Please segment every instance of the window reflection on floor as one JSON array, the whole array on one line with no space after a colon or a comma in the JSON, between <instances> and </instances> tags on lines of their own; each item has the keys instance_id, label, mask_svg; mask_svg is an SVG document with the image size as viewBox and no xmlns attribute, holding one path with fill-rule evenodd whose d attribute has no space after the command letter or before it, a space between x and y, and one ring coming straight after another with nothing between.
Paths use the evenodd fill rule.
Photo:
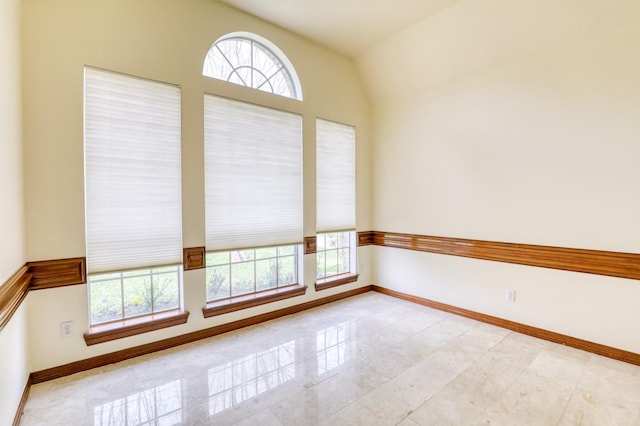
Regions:
<instances>
[{"instance_id":1,"label":"window reflection on floor","mask_svg":"<svg viewBox=\"0 0 640 426\"><path fill-rule=\"evenodd\" d=\"M101 405L94 408L94 422L95 426L128 425L153 425L168 426L182 423L183 419L182 394L181 380L176 380L171 382L142 391Z\"/></svg>"},{"instance_id":2,"label":"window reflection on floor","mask_svg":"<svg viewBox=\"0 0 640 426\"><path fill-rule=\"evenodd\" d=\"M257 353L233 361L209 370L208 375L209 399L209 414L214 415L222 411L235 406L243 402L293 379L296 375L295 341L291 341Z\"/></svg>"},{"instance_id":3,"label":"window reflection on floor","mask_svg":"<svg viewBox=\"0 0 640 426\"><path fill-rule=\"evenodd\" d=\"M352 321L347 321L325 329L317 331L316 339L318 370L318 375L323 374L347 362L356 352L356 346L355 335L355 330L356 324Z\"/></svg>"}]
</instances>

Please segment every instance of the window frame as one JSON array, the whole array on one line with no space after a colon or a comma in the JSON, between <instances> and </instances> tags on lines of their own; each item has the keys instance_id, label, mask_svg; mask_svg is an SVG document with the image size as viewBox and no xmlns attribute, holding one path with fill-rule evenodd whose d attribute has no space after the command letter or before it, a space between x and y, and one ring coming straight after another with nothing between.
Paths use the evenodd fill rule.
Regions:
<instances>
[{"instance_id":1,"label":"window frame","mask_svg":"<svg viewBox=\"0 0 640 426\"><path fill-rule=\"evenodd\" d=\"M89 321L89 331L83 334L83 338L88 346L145 333L187 323L189 312L183 310L184 296L184 280L182 264L169 266L176 267L176 273L178 281L178 307L155 311L151 303L151 312L138 315L125 317L124 307L121 318L92 324L91 297L91 276L107 275L107 273L87 275L87 293ZM123 277L127 273L168 267L166 265L153 268L144 268L125 271L116 271L112 274L119 274L120 286L120 295L122 306L124 305L124 279L132 277Z\"/></svg>"},{"instance_id":2,"label":"window frame","mask_svg":"<svg viewBox=\"0 0 640 426\"><path fill-rule=\"evenodd\" d=\"M317 291L351 283L356 282L359 276L357 272L357 232L354 230L348 230L346 231L341 231L318 233L316 236L316 280L315 287ZM349 255L348 270L343 272L339 272L326 276L326 253L329 251L336 251L336 256L339 250L349 249ZM332 233L347 233L349 242L347 246L341 246L333 248L319 248L317 242L320 235L324 236ZM324 275L319 277L318 270L318 259L321 253L325 253L325 260Z\"/></svg>"},{"instance_id":3,"label":"window frame","mask_svg":"<svg viewBox=\"0 0 640 426\"><path fill-rule=\"evenodd\" d=\"M306 286L300 284L303 280L304 176L303 170L304 142L303 116L298 112L211 94L204 92L205 108L205 251L205 267L208 271L211 266L206 260L213 253L222 253L273 247L294 246L296 276L292 283L277 287L257 290L255 267L253 281L254 291L242 294L233 294L231 289L228 297L211 300L207 292L203 316L210 317L306 294ZM247 195L256 188L261 188L247 210ZM235 176L248 167L251 172L240 179ZM284 126L285 131L272 131L277 125ZM234 186L233 193L228 194L229 180ZM227 200L223 211L218 206ZM277 192L273 192L273 185L278 185ZM204 291L209 289L208 277ZM281 165L284 161L286 166L283 172ZM242 151L240 147L247 147L247 152Z\"/></svg>"},{"instance_id":4,"label":"window frame","mask_svg":"<svg viewBox=\"0 0 640 426\"><path fill-rule=\"evenodd\" d=\"M282 286L236 295L230 295L230 297L209 300L208 296L205 294L207 302L202 311L205 318L221 315L277 301L299 296L306 294L307 287L299 282L303 276L303 250L301 244L290 244L294 249L296 278L294 282ZM205 291L208 292L208 283L205 279ZM257 250L262 247L254 247L247 250ZM254 258L252 262L263 260ZM205 268L214 267L207 265ZM231 289L232 284L230 281L229 285ZM216 252L210 252L206 254L211 254ZM238 250L230 250L230 252Z\"/></svg>"},{"instance_id":5,"label":"window frame","mask_svg":"<svg viewBox=\"0 0 640 426\"><path fill-rule=\"evenodd\" d=\"M359 276L357 272L357 259L356 206L357 137L356 126L322 118L316 116L316 147L315 151L316 173L316 290L321 290L355 282ZM348 247L335 248L336 252L336 268L338 267L337 256L340 250L349 249L348 270L343 272L336 270L335 274L327 276L326 254L332 250L319 243L321 238L326 243L326 234L349 232ZM324 266L320 269L320 255L324 255ZM317 273L322 269L322 274Z\"/></svg>"},{"instance_id":6,"label":"window frame","mask_svg":"<svg viewBox=\"0 0 640 426\"><path fill-rule=\"evenodd\" d=\"M103 273L98 273L89 275L87 281L89 296L89 320L91 326L98 326L125 321L146 316L150 316L166 312L178 310L183 306L183 270L181 264L153 267ZM92 286L102 282L107 282L110 281L119 281L120 298L120 309L121 315L117 318L94 322L92 304ZM150 297L149 304L151 309L147 312L131 315L126 315L126 308L125 295L127 294L125 281L137 278L146 278L149 277ZM177 306L164 309L155 309L154 289L160 284L154 281L154 277L168 275L173 273L177 279ZM157 271L157 270L169 268L175 268L170 271ZM117 277L106 277L117 274Z\"/></svg>"},{"instance_id":7,"label":"window frame","mask_svg":"<svg viewBox=\"0 0 640 426\"><path fill-rule=\"evenodd\" d=\"M85 224L87 235L87 307L89 331L83 335L87 346L186 323L190 314L184 311L182 252L182 97L180 86L143 77L85 66L83 91L84 109ZM157 309L152 299L149 312L128 315L125 308L126 280L149 276L151 291L157 287L153 282L154 271L170 266L176 269L160 273L175 274L177 290L177 303L166 309ZM119 281L120 316L93 323L92 290L92 278L113 274L112 281ZM141 216L148 217L150 207L157 209L160 204L167 213L145 228ZM100 210L105 204L112 217L121 211L127 214L133 211L130 219L123 221L104 220L105 213ZM129 207L113 212L108 209L111 205ZM119 193L110 186L114 178L118 188L126 188ZM166 178L178 179L160 184L159 174ZM144 271L149 271L136 278L125 275ZM87 226L92 213L94 228ZM168 190L158 193L158 185ZM144 154L154 152L152 160ZM167 243L158 248L158 240ZM140 159L144 159L144 165L140 166ZM92 254L96 262L92 265ZM118 233L114 229L125 230Z\"/></svg>"},{"instance_id":8,"label":"window frame","mask_svg":"<svg viewBox=\"0 0 640 426\"><path fill-rule=\"evenodd\" d=\"M241 31L226 34L218 38L208 49L203 61L202 74L205 77L227 82L233 84L300 101L304 100L300 80L293 64L279 47L269 40L254 33ZM231 81L231 77L235 74L242 80L238 71L241 68L250 68L252 76L254 70L266 77L264 70L254 67L253 56L254 45L258 46L257 49L269 56L272 61L281 67L270 76L266 78L264 83L258 87L254 87L253 78L250 85L245 82ZM245 42L249 42L251 47L250 58L251 56L250 65L238 63L227 57L223 51L218 45L220 43L234 40ZM281 94L273 91L267 91L259 88L265 83L268 83L270 79L279 74L283 71L290 83L288 83L290 95ZM227 77L220 75L216 77L214 68L215 64L209 65L216 53L216 49L224 58L224 65L233 68Z\"/></svg>"},{"instance_id":9,"label":"window frame","mask_svg":"<svg viewBox=\"0 0 640 426\"><path fill-rule=\"evenodd\" d=\"M225 297L209 298L209 279L206 280L207 293L206 302L211 303L244 296L251 294L258 294L272 290L279 289L298 284L301 273L300 256L300 249L299 244L292 244L269 247L257 247L245 249L234 250L214 251L206 253L207 259L205 262L208 276L209 269L228 266L228 279L229 295ZM253 264L253 291L249 291L242 293L234 293L233 266L242 264ZM275 260L276 266L276 286L258 289L258 271L257 262L266 261ZM280 284L280 279L279 260L285 258L293 258L293 281ZM233 254L245 251L254 251L250 259L242 260L233 260ZM213 256L217 254L228 254L228 261L216 263L212 263L209 256ZM276 256L260 257L256 256L257 250L276 250ZM288 253L280 254L280 250L291 248L292 252Z\"/></svg>"}]
</instances>

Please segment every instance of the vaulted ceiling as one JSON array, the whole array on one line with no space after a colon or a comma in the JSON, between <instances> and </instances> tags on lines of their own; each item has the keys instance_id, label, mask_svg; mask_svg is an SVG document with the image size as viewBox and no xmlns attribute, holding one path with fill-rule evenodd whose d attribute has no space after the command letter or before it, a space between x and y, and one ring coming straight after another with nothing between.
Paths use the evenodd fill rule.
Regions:
<instances>
[{"instance_id":1,"label":"vaulted ceiling","mask_svg":"<svg viewBox=\"0 0 640 426\"><path fill-rule=\"evenodd\" d=\"M306 37L318 43L349 56L355 56L384 39L442 10L458 0L219 0L239 9Z\"/></svg>"},{"instance_id":2,"label":"vaulted ceiling","mask_svg":"<svg viewBox=\"0 0 640 426\"><path fill-rule=\"evenodd\" d=\"M578 40L585 50L595 48L603 34L617 34L621 44L633 39L626 36L627 27L636 30L640 19L640 2L636 0L603 1L599 0L494 0L488 1L466 0L218 0L289 30L354 59L370 99L391 99L439 87L451 80L464 78L499 64L509 64L535 56L566 57L575 47Z\"/></svg>"}]
</instances>

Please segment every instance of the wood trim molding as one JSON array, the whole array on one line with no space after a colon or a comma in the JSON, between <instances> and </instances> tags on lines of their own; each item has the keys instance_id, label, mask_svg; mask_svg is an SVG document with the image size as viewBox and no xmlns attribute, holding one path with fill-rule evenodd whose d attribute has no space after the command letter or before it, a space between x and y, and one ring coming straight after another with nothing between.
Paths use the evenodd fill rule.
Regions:
<instances>
[{"instance_id":1,"label":"wood trim molding","mask_svg":"<svg viewBox=\"0 0 640 426\"><path fill-rule=\"evenodd\" d=\"M343 285L355 282L358 280L359 274L349 273L345 273L339 275L327 278L316 280L315 287L316 291L319 291Z\"/></svg>"},{"instance_id":2,"label":"wood trim molding","mask_svg":"<svg viewBox=\"0 0 640 426\"><path fill-rule=\"evenodd\" d=\"M499 242L408 234L373 231L373 245L465 257L540 267L609 276L640 280L640 254L615 252L570 248Z\"/></svg>"},{"instance_id":3,"label":"wood trim molding","mask_svg":"<svg viewBox=\"0 0 640 426\"><path fill-rule=\"evenodd\" d=\"M27 263L29 270L33 275L31 283L31 290L37 290L82 284L86 283L86 257L79 257L77 258L61 259L53 260L30 262Z\"/></svg>"},{"instance_id":4,"label":"wood trim molding","mask_svg":"<svg viewBox=\"0 0 640 426\"><path fill-rule=\"evenodd\" d=\"M313 254L317 252L317 237L315 236L310 236L308 237L304 237L304 254Z\"/></svg>"},{"instance_id":5,"label":"wood trim molding","mask_svg":"<svg viewBox=\"0 0 640 426\"><path fill-rule=\"evenodd\" d=\"M190 248L183 248L183 265L184 271L199 269L205 268L206 264L205 247L194 247Z\"/></svg>"},{"instance_id":6,"label":"wood trim molding","mask_svg":"<svg viewBox=\"0 0 640 426\"><path fill-rule=\"evenodd\" d=\"M307 287L302 285L297 284L291 286L240 296L214 302L209 302L202 310L204 318L207 318L257 306L306 294Z\"/></svg>"},{"instance_id":7,"label":"wood trim molding","mask_svg":"<svg viewBox=\"0 0 640 426\"><path fill-rule=\"evenodd\" d=\"M0 331L7 324L20 306L22 302L26 297L28 293L32 276L27 265L22 267L8 279L5 283L0 286Z\"/></svg>"},{"instance_id":8,"label":"wood trim molding","mask_svg":"<svg viewBox=\"0 0 640 426\"><path fill-rule=\"evenodd\" d=\"M127 319L102 325L92 326L88 332L83 335L85 341L88 346L115 340L178 325L186 324L190 313L179 310L159 313L136 318Z\"/></svg>"},{"instance_id":9,"label":"wood trim molding","mask_svg":"<svg viewBox=\"0 0 640 426\"><path fill-rule=\"evenodd\" d=\"M31 383L35 384L118 362L203 339L211 337L242 328L296 313L360 294L365 293L372 290L372 286L365 286L356 289L274 311L240 320L150 343L70 363L31 373Z\"/></svg>"},{"instance_id":10,"label":"wood trim molding","mask_svg":"<svg viewBox=\"0 0 640 426\"><path fill-rule=\"evenodd\" d=\"M31 375L27 379L19 405L16 411L12 425L15 426L19 426L22 416L24 412L24 408L27 402L32 382Z\"/></svg>"},{"instance_id":11,"label":"wood trim molding","mask_svg":"<svg viewBox=\"0 0 640 426\"><path fill-rule=\"evenodd\" d=\"M363 231L357 233L358 239L358 246L364 246L373 245L374 243L373 244L374 231Z\"/></svg>"},{"instance_id":12,"label":"wood trim molding","mask_svg":"<svg viewBox=\"0 0 640 426\"><path fill-rule=\"evenodd\" d=\"M447 312L493 325L538 338L589 352L636 365L640 365L640 354L565 335L539 328L484 314L458 307L415 296L378 286L372 286L374 291L435 309Z\"/></svg>"}]
</instances>

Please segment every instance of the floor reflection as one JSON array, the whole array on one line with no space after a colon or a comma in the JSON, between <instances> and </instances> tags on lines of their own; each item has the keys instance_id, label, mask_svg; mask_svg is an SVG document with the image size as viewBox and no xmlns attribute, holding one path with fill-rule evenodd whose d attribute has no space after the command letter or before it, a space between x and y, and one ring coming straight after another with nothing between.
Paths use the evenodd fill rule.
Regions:
<instances>
[{"instance_id":1,"label":"floor reflection","mask_svg":"<svg viewBox=\"0 0 640 426\"><path fill-rule=\"evenodd\" d=\"M356 325L355 321L347 321L325 329L317 331L316 336L316 342L318 369L318 375L323 374L347 362L356 352L355 329Z\"/></svg>"},{"instance_id":2,"label":"floor reflection","mask_svg":"<svg viewBox=\"0 0 640 426\"><path fill-rule=\"evenodd\" d=\"M295 363L296 365L295 341L292 341L238 359L209 370L208 375L209 403L209 414L214 415L235 406L260 394L276 387L295 378L296 374Z\"/></svg>"},{"instance_id":3,"label":"floor reflection","mask_svg":"<svg viewBox=\"0 0 640 426\"><path fill-rule=\"evenodd\" d=\"M171 382L123 397L95 407L94 412L94 424L98 426L135 425L158 425L165 426L181 424L183 420L182 387L182 380L176 380Z\"/></svg>"},{"instance_id":4,"label":"floor reflection","mask_svg":"<svg viewBox=\"0 0 640 426\"><path fill-rule=\"evenodd\" d=\"M311 425L384 424L546 424L640 425L640 368L474 321L451 316L372 292L346 301L160 353L31 386L21 422L21 426L148 425ZM424 322L425 328L407 327L406 318ZM562 381L558 380L559 364L562 368ZM597 405L584 400L588 394Z\"/></svg>"}]
</instances>

